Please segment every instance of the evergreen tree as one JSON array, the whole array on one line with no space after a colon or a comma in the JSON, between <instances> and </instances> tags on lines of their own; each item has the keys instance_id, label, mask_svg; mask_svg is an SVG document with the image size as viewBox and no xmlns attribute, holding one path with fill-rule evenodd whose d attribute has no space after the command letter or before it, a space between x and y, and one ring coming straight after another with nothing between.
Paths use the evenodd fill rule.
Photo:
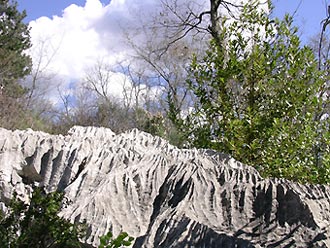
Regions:
<instances>
[{"instance_id":1,"label":"evergreen tree","mask_svg":"<svg viewBox=\"0 0 330 248\"><path fill-rule=\"evenodd\" d=\"M31 70L32 64L31 58L26 54L26 50L31 47L28 25L22 22L26 15L25 11L21 12L17 10L17 2L14 0L0 0L0 107L0 126L5 128L12 129L31 127L31 123L41 123L41 120L34 117L32 112L25 107L24 99L26 91L20 84L20 80L29 74Z\"/></svg>"},{"instance_id":2,"label":"evergreen tree","mask_svg":"<svg viewBox=\"0 0 330 248\"><path fill-rule=\"evenodd\" d=\"M21 14L17 9L17 2L8 0L0 0L0 85L2 89L2 94L6 94L7 96L16 97L20 96L23 92L22 87L18 84L18 80L27 75L28 75L31 69L31 58L24 52L31 46L28 25L22 22L26 15L24 10Z\"/></svg>"}]
</instances>

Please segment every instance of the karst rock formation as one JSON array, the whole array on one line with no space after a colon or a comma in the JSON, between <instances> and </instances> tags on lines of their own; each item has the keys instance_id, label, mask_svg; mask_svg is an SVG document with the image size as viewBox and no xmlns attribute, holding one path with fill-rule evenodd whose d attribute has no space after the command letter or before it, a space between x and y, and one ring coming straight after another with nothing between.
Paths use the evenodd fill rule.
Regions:
<instances>
[{"instance_id":1,"label":"karst rock formation","mask_svg":"<svg viewBox=\"0 0 330 248\"><path fill-rule=\"evenodd\" d=\"M133 247L203 247L207 248L218 247L330 247L330 186L302 185L279 179L263 179L254 168L244 165L225 155L209 150L179 149L160 138L135 129L121 134L114 134L110 129L91 127L81 127L75 126L65 135L54 135L30 130L18 131L0 130L0 207L4 208L14 191L27 200L33 183L43 186L49 191L59 190L65 192L69 204L60 214L74 222L86 221L88 225L86 246L97 246L101 235L110 230L116 235L123 231L136 238Z\"/></svg>"}]
</instances>

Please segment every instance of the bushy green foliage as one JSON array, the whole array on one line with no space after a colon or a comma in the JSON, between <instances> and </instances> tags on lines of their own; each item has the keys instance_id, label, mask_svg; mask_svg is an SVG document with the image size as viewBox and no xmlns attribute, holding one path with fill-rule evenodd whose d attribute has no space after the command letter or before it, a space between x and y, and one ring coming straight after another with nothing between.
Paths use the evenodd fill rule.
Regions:
<instances>
[{"instance_id":1,"label":"bushy green foliage","mask_svg":"<svg viewBox=\"0 0 330 248\"><path fill-rule=\"evenodd\" d=\"M124 246L129 246L131 245L134 238L129 236L126 232L124 232L120 233L116 238L114 238L112 233L110 232L107 233L107 234L101 237L100 238L100 246L99 244L98 248L120 248Z\"/></svg>"},{"instance_id":2,"label":"bushy green foliage","mask_svg":"<svg viewBox=\"0 0 330 248\"><path fill-rule=\"evenodd\" d=\"M0 247L16 248L17 247L32 247L36 248L55 247L80 247L79 238L84 236L84 224L76 225L61 217L58 214L61 208L64 195L61 193L56 192L45 194L42 189L36 188L32 194L29 205L25 203L14 196L9 205L9 213L4 216L0 216Z\"/></svg>"},{"instance_id":3,"label":"bushy green foliage","mask_svg":"<svg viewBox=\"0 0 330 248\"><path fill-rule=\"evenodd\" d=\"M8 207L9 211L6 215L0 212L0 247L13 248L24 248L28 247L41 248L60 248L81 247L80 238L84 238L86 226L84 223L74 224L58 215L62 207L63 203L64 193L54 192L46 194L41 188L35 188L28 204L18 199L16 194L12 199ZM123 246L130 246L134 239L125 232L120 233L117 237L113 237L112 233L110 232L100 238L100 248L119 248Z\"/></svg>"},{"instance_id":4,"label":"bushy green foliage","mask_svg":"<svg viewBox=\"0 0 330 248\"><path fill-rule=\"evenodd\" d=\"M193 60L191 67L190 78L188 82L198 101L192 114L188 116L183 127L185 131L188 142L193 146L213 149L230 154L236 159L247 164L255 166L264 176L282 177L301 182L326 183L330 181L329 139L328 120L322 120L325 115L323 107L327 103L324 99L327 81L326 73L318 70L318 65L311 49L305 46L301 46L296 28L292 26L292 19L289 15L282 20L270 19L266 12L258 11L256 5L250 3L245 6L239 21L230 21L226 20L222 23L221 46L213 42L202 61Z\"/></svg>"}]
</instances>

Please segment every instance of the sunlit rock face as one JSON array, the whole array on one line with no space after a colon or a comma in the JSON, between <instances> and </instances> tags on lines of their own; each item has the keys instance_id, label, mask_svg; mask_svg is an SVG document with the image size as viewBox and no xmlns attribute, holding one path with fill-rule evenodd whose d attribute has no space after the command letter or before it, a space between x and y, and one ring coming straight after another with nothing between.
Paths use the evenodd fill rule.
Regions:
<instances>
[{"instance_id":1,"label":"sunlit rock face","mask_svg":"<svg viewBox=\"0 0 330 248\"><path fill-rule=\"evenodd\" d=\"M31 131L10 131L0 128L0 194L1 208L9 200L13 191L19 192L20 197L28 199L32 184L43 186L49 191L57 190L64 191L68 200L68 206L62 211L62 215L74 222L87 221L88 225L86 244L97 246L99 237L110 230L116 235L123 229L136 239L133 247L206 247L330 247L330 188L326 186L299 185L285 180L262 179L254 168L244 165L225 155L211 151L178 149L162 139L140 131L134 130L116 135L110 129L90 127L74 127L64 136Z\"/></svg>"}]
</instances>

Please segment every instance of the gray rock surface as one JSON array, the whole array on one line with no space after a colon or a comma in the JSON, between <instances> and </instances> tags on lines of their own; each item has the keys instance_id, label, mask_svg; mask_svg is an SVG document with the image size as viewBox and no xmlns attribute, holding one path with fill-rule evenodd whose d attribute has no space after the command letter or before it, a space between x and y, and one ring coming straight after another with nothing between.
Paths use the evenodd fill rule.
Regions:
<instances>
[{"instance_id":1,"label":"gray rock surface","mask_svg":"<svg viewBox=\"0 0 330 248\"><path fill-rule=\"evenodd\" d=\"M302 185L279 179L262 179L254 168L242 164L225 155L205 150L186 150L177 148L160 138L135 130L116 135L110 129L89 127L73 127L66 136L58 135L50 135L42 132L26 131L10 131L0 128L0 194L1 208L9 200L14 190L23 198L27 199L33 182L46 187L48 191L58 190L65 191L70 203L61 214L72 221L86 221L89 225L87 243L96 246L98 242L98 237L110 230L116 235L123 229L136 239L133 247L248 247L330 247L330 190L329 186Z\"/></svg>"}]
</instances>

